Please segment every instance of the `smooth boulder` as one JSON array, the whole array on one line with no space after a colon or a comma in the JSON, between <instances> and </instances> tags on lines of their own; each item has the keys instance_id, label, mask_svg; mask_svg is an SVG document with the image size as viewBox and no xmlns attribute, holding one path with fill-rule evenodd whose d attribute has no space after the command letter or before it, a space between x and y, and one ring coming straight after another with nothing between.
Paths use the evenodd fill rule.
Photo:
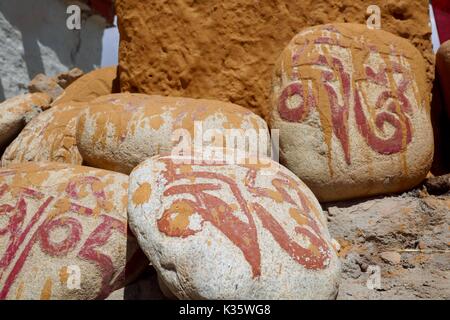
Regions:
<instances>
[{"instance_id":1,"label":"smooth boulder","mask_svg":"<svg viewBox=\"0 0 450 320\"><path fill-rule=\"evenodd\" d=\"M292 173L269 159L250 161L251 157L244 158L244 163L225 162L221 158L197 156L182 158L167 156L156 156L141 163L130 175L129 198L129 224L141 247L158 273L161 288L166 295L172 295L180 299L331 299L336 296L339 284L340 264L332 243L320 205L310 190Z\"/></svg>"},{"instance_id":2,"label":"smooth boulder","mask_svg":"<svg viewBox=\"0 0 450 320\"><path fill-rule=\"evenodd\" d=\"M115 81L117 73L117 66L112 66L94 70L78 78L65 88L64 92L51 104L54 105L58 105L70 102L87 102L104 95L110 94L119 90L115 88Z\"/></svg>"},{"instance_id":3,"label":"smooth boulder","mask_svg":"<svg viewBox=\"0 0 450 320\"><path fill-rule=\"evenodd\" d=\"M328 24L305 29L295 36L281 54L275 67L272 88L272 109L269 124L272 129L280 129L280 160L308 185L320 201L339 200L405 191L420 183L428 173L433 159L433 133L430 118L430 99L431 93L427 84L426 64L419 51L408 41L382 30L370 30L365 25L349 24Z\"/></svg>"},{"instance_id":4,"label":"smooth boulder","mask_svg":"<svg viewBox=\"0 0 450 320\"><path fill-rule=\"evenodd\" d=\"M264 120L250 111L238 105L212 100L169 97L122 93L104 96L90 102L88 108L81 114L77 125L76 136L77 145L81 155L87 165L125 173L128 174L134 167L147 158L156 155L189 148L195 144L199 146L214 144L221 148L236 142L231 138L247 138L252 141L263 141L264 137L268 137L267 125ZM236 148L245 149L251 152L251 147L235 144Z\"/></svg>"},{"instance_id":5,"label":"smooth boulder","mask_svg":"<svg viewBox=\"0 0 450 320\"><path fill-rule=\"evenodd\" d=\"M148 263L138 246L135 238L127 232L127 198L128 176L121 174L92 168L56 163L25 163L0 169L0 263L0 299L103 299L138 276Z\"/></svg>"}]
</instances>

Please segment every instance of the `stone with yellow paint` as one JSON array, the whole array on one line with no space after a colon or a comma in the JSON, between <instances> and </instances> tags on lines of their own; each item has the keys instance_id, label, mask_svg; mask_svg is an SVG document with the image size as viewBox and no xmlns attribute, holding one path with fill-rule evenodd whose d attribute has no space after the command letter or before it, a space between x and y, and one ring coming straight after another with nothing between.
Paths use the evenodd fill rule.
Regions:
<instances>
[{"instance_id":1,"label":"stone with yellow paint","mask_svg":"<svg viewBox=\"0 0 450 320\"><path fill-rule=\"evenodd\" d=\"M101 299L135 279L148 264L134 237L127 232L127 199L128 177L120 173L80 166L57 163L35 163L29 162L0 169L0 206L1 210L0 255L2 262L0 269L0 299Z\"/></svg>"},{"instance_id":2,"label":"stone with yellow paint","mask_svg":"<svg viewBox=\"0 0 450 320\"><path fill-rule=\"evenodd\" d=\"M136 236L140 246L157 271L160 287L166 296L184 299L333 299L337 294L340 276L340 264L320 206L312 192L289 170L264 157L230 156L237 151L229 148L224 155L222 150L207 156L202 152L190 157L158 156L146 160L133 170L130 176L128 215L130 228Z\"/></svg>"},{"instance_id":3,"label":"stone with yellow paint","mask_svg":"<svg viewBox=\"0 0 450 320\"><path fill-rule=\"evenodd\" d=\"M74 164L78 165L82 164L82 159L77 147L75 137L76 124L81 110L87 105L83 103L69 102L51 108L40 114L31 121L27 125L5 151L2 157L2 166L6 166L12 163L20 163L30 161L50 161Z\"/></svg>"},{"instance_id":4,"label":"stone with yellow paint","mask_svg":"<svg viewBox=\"0 0 450 320\"><path fill-rule=\"evenodd\" d=\"M64 91L52 104L53 106L63 104L70 102L87 102L104 95L110 94L114 92L118 92L119 90L115 85L115 81L117 73L117 66L113 66L111 67L101 68L90 72L82 76L69 85Z\"/></svg>"},{"instance_id":5,"label":"stone with yellow paint","mask_svg":"<svg viewBox=\"0 0 450 320\"><path fill-rule=\"evenodd\" d=\"M51 97L44 93L33 93L29 94L25 94L14 97L0 103L0 151L7 147L10 142L15 138L29 121L44 110L48 109L51 102Z\"/></svg>"},{"instance_id":6,"label":"stone with yellow paint","mask_svg":"<svg viewBox=\"0 0 450 320\"><path fill-rule=\"evenodd\" d=\"M417 49L406 40L382 30L369 30L365 25L337 23L317 26L305 29L295 36L281 54L275 66L272 88L272 109L269 124L272 129L280 129L280 160L308 185L321 202L332 201L405 191L420 183L429 171L433 156L433 133L430 118L430 93L426 75L426 63Z\"/></svg>"},{"instance_id":7,"label":"stone with yellow paint","mask_svg":"<svg viewBox=\"0 0 450 320\"><path fill-rule=\"evenodd\" d=\"M87 165L125 173L129 173L134 167L147 158L159 154L176 152L185 154L192 152L192 145L200 145L199 141L203 141L203 146L214 145L220 147L234 144L237 148L250 152L259 152L253 147L257 147L260 141L262 146L269 133L265 121L250 111L234 104L211 100L154 96L139 94L122 93L104 96L92 101L80 117L77 127L76 136L78 147L83 159ZM242 144L232 142L234 137L244 140ZM247 148L245 144L246 141L252 145Z\"/></svg>"}]
</instances>

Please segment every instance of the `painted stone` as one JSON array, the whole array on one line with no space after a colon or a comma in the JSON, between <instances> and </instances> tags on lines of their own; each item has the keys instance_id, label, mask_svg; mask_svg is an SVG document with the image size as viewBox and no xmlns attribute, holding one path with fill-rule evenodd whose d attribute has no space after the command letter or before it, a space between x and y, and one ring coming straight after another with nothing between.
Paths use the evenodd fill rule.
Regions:
<instances>
[{"instance_id":1,"label":"painted stone","mask_svg":"<svg viewBox=\"0 0 450 320\"><path fill-rule=\"evenodd\" d=\"M81 164L82 160L81 156L77 148L75 138L76 123L80 112L86 105L81 103L70 102L53 107L40 114L31 121L27 125L13 142L9 146L5 151L2 157L2 166L6 166L12 163L20 163L30 161L44 162L50 161L74 164Z\"/></svg>"},{"instance_id":2,"label":"painted stone","mask_svg":"<svg viewBox=\"0 0 450 320\"><path fill-rule=\"evenodd\" d=\"M90 72L80 77L68 86L60 96L54 101L52 105L58 105L70 102L87 102L104 95L110 94L119 91L114 89L114 82L117 73L117 69L116 65L111 67L101 68Z\"/></svg>"},{"instance_id":3,"label":"painted stone","mask_svg":"<svg viewBox=\"0 0 450 320\"><path fill-rule=\"evenodd\" d=\"M310 190L290 171L270 160L240 163L236 164L193 157L187 162L172 156L156 156L145 161L133 170L130 177L128 214L130 228L136 236L140 246L157 271L163 292L168 290L179 299L334 299L338 289L340 273L340 264L330 238L320 205Z\"/></svg>"},{"instance_id":4,"label":"painted stone","mask_svg":"<svg viewBox=\"0 0 450 320\"><path fill-rule=\"evenodd\" d=\"M433 134L430 119L430 92L426 83L425 63L419 52L406 40L380 30L368 30L365 25L347 24L334 24L313 27L301 31L283 51L276 65L274 74L270 125L272 129L280 129L280 160L308 185L320 201L339 200L407 190L422 181L430 169L433 156Z\"/></svg>"},{"instance_id":5,"label":"painted stone","mask_svg":"<svg viewBox=\"0 0 450 320\"><path fill-rule=\"evenodd\" d=\"M30 94L26 94L17 96L0 103L0 150L3 150L19 133L22 130L26 123L41 112L49 107L51 101L51 97L43 93L34 93Z\"/></svg>"},{"instance_id":6,"label":"painted stone","mask_svg":"<svg viewBox=\"0 0 450 320\"><path fill-rule=\"evenodd\" d=\"M80 116L76 132L76 138L79 150L86 164L91 166L125 173L129 173L134 167L147 158L159 154L171 153L174 147L186 145L193 146L199 136L206 144L223 143L222 148L233 136L231 132L235 132L237 136L246 138L246 134L253 133L258 136L268 136L267 125L264 120L250 111L234 104L211 100L180 98L123 93L104 96L92 101L87 109ZM216 139L208 139L208 133L214 133L211 137ZM202 128L197 131L196 124Z\"/></svg>"},{"instance_id":7,"label":"painted stone","mask_svg":"<svg viewBox=\"0 0 450 320\"><path fill-rule=\"evenodd\" d=\"M310 26L341 21L365 24L369 17L366 13L370 5L379 5L381 16L381 25L383 29L410 40L422 53L427 62L428 81L431 89L434 76L434 54L432 49L429 9L429 0L314 0L303 1L281 0L226 0L191 1L129 0L116 0L115 4L120 32L119 69L121 92L134 92L172 96L215 99L232 102L247 108L267 119L270 108L270 93L271 73L279 53L301 29Z\"/></svg>"},{"instance_id":8,"label":"painted stone","mask_svg":"<svg viewBox=\"0 0 450 320\"><path fill-rule=\"evenodd\" d=\"M0 299L104 299L112 292L138 276L139 272L148 264L132 235L127 233L127 197L128 177L122 174L86 167L55 163L25 163L0 169Z\"/></svg>"}]
</instances>

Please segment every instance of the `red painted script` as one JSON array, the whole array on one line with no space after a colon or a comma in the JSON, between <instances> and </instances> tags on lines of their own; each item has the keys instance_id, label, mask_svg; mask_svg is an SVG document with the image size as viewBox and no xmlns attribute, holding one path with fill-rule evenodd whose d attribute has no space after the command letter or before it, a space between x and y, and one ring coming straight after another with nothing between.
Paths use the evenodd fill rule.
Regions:
<instances>
[{"instance_id":1,"label":"red painted script","mask_svg":"<svg viewBox=\"0 0 450 320\"><path fill-rule=\"evenodd\" d=\"M257 168L249 167L244 187L255 196L269 198L278 202L288 202L291 207L299 212L304 220L304 224L296 227L295 232L310 240L311 245L306 249L291 238L279 221L257 202L248 203L244 198L238 185L233 178L216 172L196 171L183 172L180 165L174 163L169 159L163 158L166 168L163 174L167 182L164 195L168 196L184 194L192 196L194 200L186 199L179 199L173 202L170 208L165 211L157 222L159 230L167 236L185 238L192 236L201 231L189 229L188 216L197 212L202 218L201 226L207 221L225 235L242 253L244 257L251 267L253 277L261 276L261 257L255 220L256 218L260 220L264 228L270 232L274 239L285 252L301 265L308 269L323 269L327 267L330 255L327 243L321 236L319 228L316 221L311 215L314 208L295 183L289 176L279 173L272 181L273 189L265 189L254 186ZM230 191L237 203L231 204L210 193L213 191ZM245 223L233 213L239 209L247 218ZM180 180L193 181L198 178L202 178L202 183L195 182L183 184L174 184ZM298 199L292 198L286 189L294 190Z\"/></svg>"}]
</instances>

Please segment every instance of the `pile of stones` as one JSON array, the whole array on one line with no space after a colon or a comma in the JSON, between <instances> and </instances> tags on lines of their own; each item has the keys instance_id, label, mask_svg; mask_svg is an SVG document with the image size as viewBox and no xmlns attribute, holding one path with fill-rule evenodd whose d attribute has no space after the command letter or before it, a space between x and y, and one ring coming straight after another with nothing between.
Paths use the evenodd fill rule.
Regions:
<instances>
[{"instance_id":1,"label":"pile of stones","mask_svg":"<svg viewBox=\"0 0 450 320\"><path fill-rule=\"evenodd\" d=\"M95 70L76 79L57 96L35 91L0 103L0 146L3 150L0 173L0 299L103 299L134 281L152 267L158 276L147 285L158 287L167 298L190 299L334 299L338 294L341 272L337 241L330 236L326 219L319 202L338 201L406 191L420 184L430 171L434 153L433 130L430 117L431 92L427 80L427 65L421 53L407 40L381 30L372 30L363 25L336 23L305 28L291 40L274 63L269 112L265 120L250 110L233 103L212 100L118 92L116 67ZM246 130L254 130L267 137L270 129L279 129L280 164L270 158L273 152L258 158L246 148L242 149L224 139L230 129L241 134ZM208 155L196 149L195 141L186 144L184 150L192 151L182 156L175 152L181 140L172 138L175 131L194 136L198 123L215 134L206 147L215 151ZM242 155L230 161L222 156L232 151Z\"/></svg>"}]
</instances>

